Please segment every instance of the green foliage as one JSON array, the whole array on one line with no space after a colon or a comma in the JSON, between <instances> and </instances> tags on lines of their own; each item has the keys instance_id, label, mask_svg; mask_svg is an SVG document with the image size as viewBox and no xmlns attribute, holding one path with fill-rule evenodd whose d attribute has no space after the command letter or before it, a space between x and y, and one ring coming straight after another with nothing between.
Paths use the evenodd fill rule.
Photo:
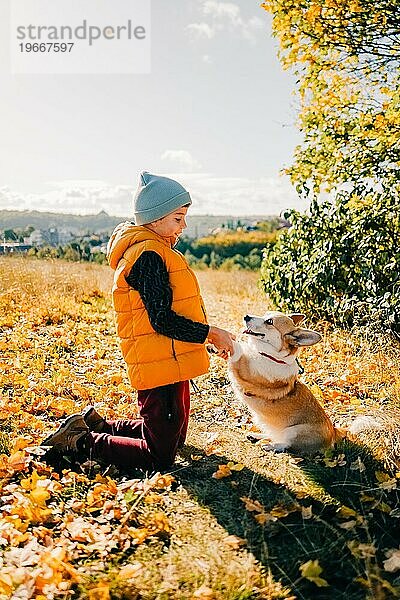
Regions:
<instances>
[{"instance_id":1,"label":"green foliage","mask_svg":"<svg viewBox=\"0 0 400 600\"><path fill-rule=\"evenodd\" d=\"M20 239L19 238L16 232L12 229L5 229L3 233L3 239L6 241L17 241Z\"/></svg>"},{"instance_id":2,"label":"green foliage","mask_svg":"<svg viewBox=\"0 0 400 600\"><path fill-rule=\"evenodd\" d=\"M98 264L107 264L107 262L106 255L102 252L97 252L91 255L92 257L93 262L97 263Z\"/></svg>"},{"instance_id":3,"label":"green foliage","mask_svg":"<svg viewBox=\"0 0 400 600\"><path fill-rule=\"evenodd\" d=\"M36 257L39 259L53 259L60 258L58 250L55 247L51 246L43 246L39 248L38 248L36 253Z\"/></svg>"},{"instance_id":4,"label":"green foliage","mask_svg":"<svg viewBox=\"0 0 400 600\"><path fill-rule=\"evenodd\" d=\"M278 218L276 221L265 221L260 224L263 229L253 231L233 230L226 230L193 241L184 237L179 241L178 249L183 253L190 266L202 269L209 268L228 271L241 269L252 270L259 270L262 260L262 251L266 244L274 244L278 234L276 228L282 224Z\"/></svg>"},{"instance_id":5,"label":"green foliage","mask_svg":"<svg viewBox=\"0 0 400 600\"><path fill-rule=\"evenodd\" d=\"M79 245L75 243L71 243L65 247L64 254L63 258L68 261L76 262L81 260L82 253L81 252Z\"/></svg>"},{"instance_id":6,"label":"green foliage","mask_svg":"<svg viewBox=\"0 0 400 600\"><path fill-rule=\"evenodd\" d=\"M377 330L388 330L400 335L400 279L398 267L400 260L400 217L397 194L390 188L379 191L360 188L350 192L337 193L335 201L313 202L309 215L291 211L289 215L292 227L280 236L276 244L266 246L261 273L261 284L278 308L303 311L312 317L329 320L340 326L374 325Z\"/></svg>"},{"instance_id":7,"label":"green foliage","mask_svg":"<svg viewBox=\"0 0 400 600\"><path fill-rule=\"evenodd\" d=\"M276 232L271 233L257 230L255 231L229 231L222 233L214 234L195 240L192 244L192 252L196 257L200 257L206 254L211 255L212 251L223 258L227 258L232 257L238 254L244 256L248 255L252 250L257 249L261 251L265 244L274 241L276 237Z\"/></svg>"}]
</instances>

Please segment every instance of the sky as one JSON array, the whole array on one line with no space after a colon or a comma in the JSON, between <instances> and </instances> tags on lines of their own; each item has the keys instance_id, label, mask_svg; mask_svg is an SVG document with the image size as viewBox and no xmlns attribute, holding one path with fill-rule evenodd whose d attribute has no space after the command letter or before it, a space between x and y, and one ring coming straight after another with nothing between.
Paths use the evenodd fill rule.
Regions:
<instances>
[{"instance_id":1,"label":"sky","mask_svg":"<svg viewBox=\"0 0 400 600\"><path fill-rule=\"evenodd\" d=\"M132 212L132 195L137 186L138 174L143 170L175 178L188 188L193 200L192 214L271 215L290 207L305 208L287 179L279 173L291 163L294 147L301 141L296 126L295 78L283 70L277 58L277 44L271 33L271 19L255 0L223 2L211 0L151 0L151 69L147 74L12 74L10 67L10 3L18 0L8 0L0 5L0 29L2 49L0 63L0 209L40 210L86 214L104 210L113 215L130 216ZM83 18L85 0L79 1ZM68 0L56 0L60 5ZM127 11L131 0L126 0Z\"/></svg>"}]
</instances>

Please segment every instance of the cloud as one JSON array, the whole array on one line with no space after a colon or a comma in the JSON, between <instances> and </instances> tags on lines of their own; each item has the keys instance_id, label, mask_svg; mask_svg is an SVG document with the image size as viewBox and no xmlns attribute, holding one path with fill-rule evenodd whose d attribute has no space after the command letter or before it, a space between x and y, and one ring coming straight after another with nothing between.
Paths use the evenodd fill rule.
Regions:
<instances>
[{"instance_id":1,"label":"cloud","mask_svg":"<svg viewBox=\"0 0 400 600\"><path fill-rule=\"evenodd\" d=\"M176 176L180 181L190 191L193 201L190 213L197 214L220 214L236 216L250 215L279 215L284 209L295 208L302 211L307 208L308 203L298 197L298 195L286 177L262 177L256 178L234 177L218 177L211 174L197 174L181 174ZM170 174L170 175L173 179L175 174Z\"/></svg>"},{"instance_id":2,"label":"cloud","mask_svg":"<svg viewBox=\"0 0 400 600\"><path fill-rule=\"evenodd\" d=\"M103 210L113 215L130 215L132 211L132 201L133 187L120 185L114 186L110 185L105 182L95 181L73 181L47 182L48 190L43 193L21 193L6 187L0 189L0 209L13 210L33 210L77 214L95 214Z\"/></svg>"},{"instance_id":3,"label":"cloud","mask_svg":"<svg viewBox=\"0 0 400 600\"><path fill-rule=\"evenodd\" d=\"M293 208L304 211L307 207L307 203L299 197L287 178L279 177L260 177L256 178L236 177L219 177L211 173L179 172L175 170L162 173L166 176L176 179L188 189L193 201L190 211L191 214L230 215L234 216L257 215L279 215L284 209ZM79 214L95 214L102 210L111 215L126 217L132 216L132 198L134 187L126 185L110 185L105 182L96 182L80 181L54 183L53 188L44 193L23 194L8 187L0 188L0 209L17 210L33 210ZM75 192L72 196L71 189Z\"/></svg>"},{"instance_id":4,"label":"cloud","mask_svg":"<svg viewBox=\"0 0 400 600\"><path fill-rule=\"evenodd\" d=\"M205 0L202 4L201 9L202 15L210 20L208 22L204 21L197 23L192 23L187 26L187 30L197 38L203 38L210 39L216 36L216 33L228 30L243 37L253 43L255 42L257 33L264 29L265 25L262 19L256 16L247 19L242 16L240 6L230 2L221 2L213 0Z\"/></svg>"},{"instance_id":5,"label":"cloud","mask_svg":"<svg viewBox=\"0 0 400 600\"><path fill-rule=\"evenodd\" d=\"M186 29L190 32L194 34L195 37L211 39L216 34L216 29L211 27L208 23L193 23L188 25Z\"/></svg>"},{"instance_id":6,"label":"cloud","mask_svg":"<svg viewBox=\"0 0 400 600\"><path fill-rule=\"evenodd\" d=\"M182 172L194 172L201 169L201 164L195 159L192 156L189 151L183 150L167 150L161 155L161 160L166 161L174 165L174 168L178 168Z\"/></svg>"}]
</instances>

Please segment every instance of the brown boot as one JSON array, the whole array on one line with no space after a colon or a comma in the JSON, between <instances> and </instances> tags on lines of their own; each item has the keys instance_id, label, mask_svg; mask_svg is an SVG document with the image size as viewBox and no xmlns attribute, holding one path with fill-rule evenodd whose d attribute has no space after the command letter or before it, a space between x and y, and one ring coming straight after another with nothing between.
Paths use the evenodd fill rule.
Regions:
<instances>
[{"instance_id":1,"label":"brown boot","mask_svg":"<svg viewBox=\"0 0 400 600\"><path fill-rule=\"evenodd\" d=\"M83 418L89 430L97 433L101 433L103 431L106 424L106 420L99 414L93 406L88 406L82 413Z\"/></svg>"},{"instance_id":2,"label":"brown boot","mask_svg":"<svg viewBox=\"0 0 400 600\"><path fill-rule=\"evenodd\" d=\"M81 414L74 414L64 420L64 421L55 432L46 438L41 444L41 446L49 446L54 447L54 449L61 453L71 451L77 452L79 449L77 444L83 437L89 433L89 429L86 424Z\"/></svg>"}]
</instances>

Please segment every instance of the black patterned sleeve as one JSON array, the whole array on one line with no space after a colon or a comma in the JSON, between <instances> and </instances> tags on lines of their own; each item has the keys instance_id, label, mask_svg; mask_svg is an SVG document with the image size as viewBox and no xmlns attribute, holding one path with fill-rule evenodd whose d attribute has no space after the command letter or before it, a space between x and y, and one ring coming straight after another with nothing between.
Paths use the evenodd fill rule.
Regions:
<instances>
[{"instance_id":1,"label":"black patterned sleeve","mask_svg":"<svg viewBox=\"0 0 400 600\"><path fill-rule=\"evenodd\" d=\"M204 343L208 335L209 329L208 325L193 321L176 313L171 309L172 303L172 290L170 286L168 271L160 255L152 251L146 251L141 254L126 278L127 283L134 289L138 291L148 313L150 322L156 332L176 340L197 343Z\"/></svg>"}]
</instances>

